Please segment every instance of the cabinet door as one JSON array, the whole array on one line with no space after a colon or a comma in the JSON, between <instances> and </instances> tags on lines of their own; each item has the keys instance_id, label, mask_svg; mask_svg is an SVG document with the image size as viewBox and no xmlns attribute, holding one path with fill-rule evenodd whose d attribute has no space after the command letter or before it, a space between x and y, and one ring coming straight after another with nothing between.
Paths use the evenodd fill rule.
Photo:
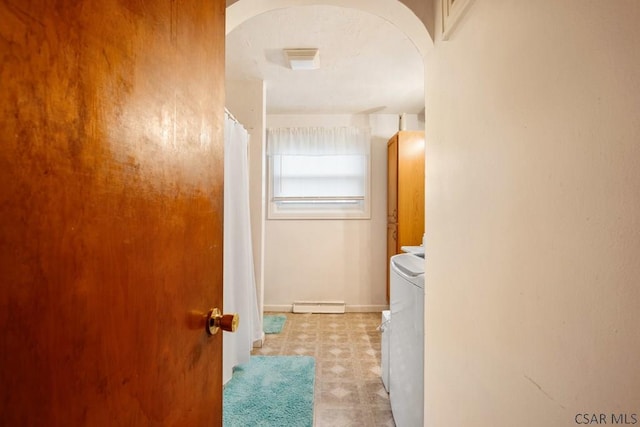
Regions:
<instances>
[{"instance_id":1,"label":"cabinet door","mask_svg":"<svg viewBox=\"0 0 640 427\"><path fill-rule=\"evenodd\" d=\"M388 223L387 226L387 281L386 292L387 302L389 302L390 294L390 258L399 252L398 239L398 225L394 223Z\"/></svg>"},{"instance_id":2,"label":"cabinet door","mask_svg":"<svg viewBox=\"0 0 640 427\"><path fill-rule=\"evenodd\" d=\"M398 224L393 223L389 223L387 226L387 252L388 258L400 252L400 249L398 243Z\"/></svg>"},{"instance_id":3,"label":"cabinet door","mask_svg":"<svg viewBox=\"0 0 640 427\"><path fill-rule=\"evenodd\" d=\"M389 141L388 146L387 160L388 164L387 191L387 223L394 223L398 222L398 136L396 135Z\"/></svg>"},{"instance_id":4,"label":"cabinet door","mask_svg":"<svg viewBox=\"0 0 640 427\"><path fill-rule=\"evenodd\" d=\"M424 231L424 206L425 168L424 145L424 132L399 132L398 141L398 163L397 202L398 217L397 221L399 225L398 234L398 247L417 245L421 244Z\"/></svg>"}]
</instances>

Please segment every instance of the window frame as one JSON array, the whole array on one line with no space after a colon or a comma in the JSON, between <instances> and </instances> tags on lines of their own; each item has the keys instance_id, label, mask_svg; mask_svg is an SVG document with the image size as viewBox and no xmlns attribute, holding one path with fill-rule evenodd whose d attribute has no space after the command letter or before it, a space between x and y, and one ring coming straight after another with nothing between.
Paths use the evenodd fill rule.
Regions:
<instances>
[{"instance_id":1,"label":"window frame","mask_svg":"<svg viewBox=\"0 0 640 427\"><path fill-rule=\"evenodd\" d=\"M364 195L359 203L351 209L345 209L345 202L349 199L354 201L360 198L338 198L335 203L331 203L331 197L304 197L274 198L274 155L267 155L267 174L268 178L267 191L267 219L280 220L319 219L325 220L371 219L371 152L362 154L365 160L364 181ZM303 203L308 199L310 203Z\"/></svg>"}]
</instances>

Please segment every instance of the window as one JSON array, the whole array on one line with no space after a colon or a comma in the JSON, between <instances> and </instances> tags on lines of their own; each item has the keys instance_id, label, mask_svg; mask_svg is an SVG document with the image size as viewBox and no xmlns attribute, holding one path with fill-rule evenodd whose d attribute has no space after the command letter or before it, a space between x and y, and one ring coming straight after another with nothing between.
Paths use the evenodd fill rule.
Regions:
<instances>
[{"instance_id":1,"label":"window","mask_svg":"<svg viewBox=\"0 0 640 427\"><path fill-rule=\"evenodd\" d=\"M370 143L368 130L349 127L342 128L291 128L269 129L267 134L269 177L269 218L282 219L319 218L317 219L370 218L369 197Z\"/></svg>"}]
</instances>

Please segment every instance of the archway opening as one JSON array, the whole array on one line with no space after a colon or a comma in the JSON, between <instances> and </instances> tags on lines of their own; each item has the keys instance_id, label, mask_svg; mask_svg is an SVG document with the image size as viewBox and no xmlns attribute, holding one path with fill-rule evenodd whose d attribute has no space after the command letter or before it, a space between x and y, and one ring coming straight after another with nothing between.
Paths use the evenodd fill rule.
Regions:
<instances>
[{"instance_id":1,"label":"archway opening","mask_svg":"<svg viewBox=\"0 0 640 427\"><path fill-rule=\"evenodd\" d=\"M392 27L412 45L413 56L418 58L422 82L424 87L424 57L433 44L425 25L405 6L396 0L371 0L367 1L347 0L324 0L321 6L330 6L336 9L352 9L364 14L372 15ZM264 180L265 172L264 153L259 150L263 143L266 121L266 113L255 115L245 120L244 114L238 114L234 108L230 109L250 130L253 147L250 158L253 157L252 173L259 178L253 185L253 193L252 200L256 201L255 206L261 207L252 211L254 246L254 254L259 301L261 312L264 308L265 276L265 214L264 210L265 200ZM283 20L279 21L275 12L307 6L318 6L318 2L309 0L284 0L276 2L267 2L256 0L240 0L227 7L227 37L242 25L250 25L253 20L271 16L283 28L290 24ZM258 109L269 103L269 98L266 94L268 84L258 82L248 83L242 81L234 88L255 97L255 102L250 105L246 103L238 103L235 97L228 97L229 102L238 104L238 109L248 111ZM345 237L357 227L355 221L341 225ZM342 247L350 247L353 243L352 239L346 237L335 244ZM384 109L385 105L375 104L367 111L362 108L361 113L373 113L378 106ZM381 234L382 242L376 243L384 253L384 229ZM425 100L422 92L421 108L424 113ZM260 35L254 35L252 39L241 41L245 43L250 43ZM272 63L279 61L274 54L271 58ZM269 52L263 53L264 49L259 53L269 58ZM358 263L360 259L352 259L349 263ZM371 255L364 253L360 257L366 257ZM374 275L370 271L363 275ZM228 79L238 77L227 75ZM280 48L297 46L277 46ZM382 271L386 271L386 266L382 266ZM228 58L233 52L227 52ZM386 273L381 273L383 280Z\"/></svg>"}]
</instances>

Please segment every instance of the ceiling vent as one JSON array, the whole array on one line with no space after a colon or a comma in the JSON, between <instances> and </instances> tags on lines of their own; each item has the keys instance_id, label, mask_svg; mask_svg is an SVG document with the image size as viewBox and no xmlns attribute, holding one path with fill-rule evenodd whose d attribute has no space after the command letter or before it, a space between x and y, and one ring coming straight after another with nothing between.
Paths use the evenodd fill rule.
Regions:
<instances>
[{"instance_id":1,"label":"ceiling vent","mask_svg":"<svg viewBox=\"0 0 640 427\"><path fill-rule=\"evenodd\" d=\"M318 69L320 65L319 62L319 50L316 48L297 48L295 49L284 49L284 52L289 65L292 70L309 70Z\"/></svg>"}]
</instances>

